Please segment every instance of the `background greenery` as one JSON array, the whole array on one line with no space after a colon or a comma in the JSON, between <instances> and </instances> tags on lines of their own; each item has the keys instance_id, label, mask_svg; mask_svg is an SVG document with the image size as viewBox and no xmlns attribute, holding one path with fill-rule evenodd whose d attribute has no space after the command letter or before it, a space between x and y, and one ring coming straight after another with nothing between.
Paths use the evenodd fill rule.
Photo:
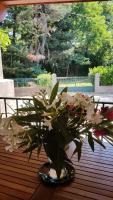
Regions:
<instances>
[{"instance_id":1,"label":"background greenery","mask_svg":"<svg viewBox=\"0 0 113 200\"><path fill-rule=\"evenodd\" d=\"M46 73L44 74L39 74L37 77L37 83L38 85L51 87L52 85L52 77L50 73Z\"/></svg>"},{"instance_id":2,"label":"background greenery","mask_svg":"<svg viewBox=\"0 0 113 200\"><path fill-rule=\"evenodd\" d=\"M13 7L8 10L8 14L6 18L2 24L2 28L8 33L11 43L8 47L6 52L3 52L3 62L4 74L5 78L37 77L38 74L48 72L55 73L59 76L83 76L88 74L88 69L99 66L108 66L112 65L113 61L113 16L113 2L100 2L98 3L94 2L92 3L65 4L53 5L40 5L21 7ZM46 58L37 61L28 59L29 52L35 55L41 54Z\"/></svg>"},{"instance_id":3,"label":"background greenery","mask_svg":"<svg viewBox=\"0 0 113 200\"><path fill-rule=\"evenodd\" d=\"M113 65L109 66L105 66L107 67L100 66L92 68L94 69L90 68L89 71L89 75L92 76L93 76L97 73L101 74L100 75L100 85L106 86L107 85L113 85Z\"/></svg>"}]
</instances>

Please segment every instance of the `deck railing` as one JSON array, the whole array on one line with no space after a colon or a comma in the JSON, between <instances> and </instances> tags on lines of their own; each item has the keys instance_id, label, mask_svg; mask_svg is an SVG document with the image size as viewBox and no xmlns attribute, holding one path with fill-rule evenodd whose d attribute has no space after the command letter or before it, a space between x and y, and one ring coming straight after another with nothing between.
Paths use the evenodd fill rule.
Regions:
<instances>
[{"instance_id":1,"label":"deck railing","mask_svg":"<svg viewBox=\"0 0 113 200\"><path fill-rule=\"evenodd\" d=\"M18 109L23 106L24 103L30 102L32 101L32 97L30 98L31 97L26 98L22 98L16 97L18 98L14 97L0 97L0 112L3 113L4 116L6 117L11 116L16 110L18 114Z\"/></svg>"},{"instance_id":2,"label":"deck railing","mask_svg":"<svg viewBox=\"0 0 113 200\"><path fill-rule=\"evenodd\" d=\"M12 115L15 111L16 110L18 114L18 109L24 105L24 103L31 102L32 102L32 97L25 98L24 96L24 98L14 97L0 97L0 112L3 113L4 117L7 117ZM100 102L96 101L94 102L97 103L101 106L103 107L108 106L113 106L113 102L109 102L99 101Z\"/></svg>"}]
</instances>

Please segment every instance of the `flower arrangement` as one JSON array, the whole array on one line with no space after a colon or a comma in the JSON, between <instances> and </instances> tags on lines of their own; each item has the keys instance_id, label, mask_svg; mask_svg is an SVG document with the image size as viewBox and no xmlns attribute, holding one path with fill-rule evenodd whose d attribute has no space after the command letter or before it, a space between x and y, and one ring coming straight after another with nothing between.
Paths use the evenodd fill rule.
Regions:
<instances>
[{"instance_id":1,"label":"flower arrangement","mask_svg":"<svg viewBox=\"0 0 113 200\"><path fill-rule=\"evenodd\" d=\"M32 102L27 103L21 108L12 116L6 119L5 118L1 119L0 127L0 131L3 136L4 141L7 143L6 150L13 151L13 150L21 147L24 148L24 152L29 153L29 158L31 155L33 150L37 150L39 155L42 145L47 155L52 161L53 167L56 171L57 176L60 177L61 171L65 166L66 162L71 163L66 152L66 148L70 142L75 142L75 149L73 154L78 153L78 160L80 159L82 150L82 146L85 138L87 138L90 146L94 152L94 143L96 142L105 148L105 147L101 138L103 138L112 145L113 143L113 108L106 107L102 108L97 105L96 106L92 97L78 93L72 96L67 93L67 88L64 88L61 93L58 93L59 82L54 87L49 97L46 91L40 91L37 96L33 96Z\"/></svg>"}]
</instances>

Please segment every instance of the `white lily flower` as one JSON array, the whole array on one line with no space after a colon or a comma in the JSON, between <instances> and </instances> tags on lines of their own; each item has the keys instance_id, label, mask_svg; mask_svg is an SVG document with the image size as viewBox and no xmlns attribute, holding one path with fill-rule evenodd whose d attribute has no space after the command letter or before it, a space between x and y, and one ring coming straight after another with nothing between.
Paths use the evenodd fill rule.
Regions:
<instances>
[{"instance_id":1,"label":"white lily flower","mask_svg":"<svg viewBox=\"0 0 113 200\"><path fill-rule=\"evenodd\" d=\"M75 102L75 101L74 97L64 92L63 94L62 92L61 98L62 102L65 102L69 104L74 104Z\"/></svg>"},{"instance_id":2,"label":"white lily flower","mask_svg":"<svg viewBox=\"0 0 113 200\"><path fill-rule=\"evenodd\" d=\"M46 118L45 117L43 125L47 126L49 130L49 131L53 129L52 127L51 120L50 118L49 120Z\"/></svg>"},{"instance_id":3,"label":"white lily flower","mask_svg":"<svg viewBox=\"0 0 113 200\"><path fill-rule=\"evenodd\" d=\"M100 124L102 121L102 115L99 113L94 113L90 116L89 120L87 116L87 120L88 120L93 124Z\"/></svg>"},{"instance_id":4,"label":"white lily flower","mask_svg":"<svg viewBox=\"0 0 113 200\"><path fill-rule=\"evenodd\" d=\"M11 145L7 146L6 145L5 150L8 151L13 152L14 150Z\"/></svg>"}]
</instances>

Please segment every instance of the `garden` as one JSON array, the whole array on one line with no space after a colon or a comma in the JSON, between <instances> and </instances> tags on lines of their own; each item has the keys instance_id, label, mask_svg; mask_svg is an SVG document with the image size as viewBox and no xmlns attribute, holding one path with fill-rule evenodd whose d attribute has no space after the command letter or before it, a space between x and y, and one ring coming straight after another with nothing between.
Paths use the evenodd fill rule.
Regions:
<instances>
[{"instance_id":1,"label":"garden","mask_svg":"<svg viewBox=\"0 0 113 200\"><path fill-rule=\"evenodd\" d=\"M4 44L2 41L2 59L4 75L4 78L9 78L13 79L22 78L37 78L38 75L48 73L55 74L59 77L73 77L88 76L90 67L90 73L95 74L95 69L99 66L103 66L103 68L109 69L109 74L112 74L113 40L112 30L113 18L113 3L109 1L107 2L102 2L98 4L98 2L89 3L85 4L81 3L77 4L63 4L53 5L55 4L46 5L26 6L12 7L8 9L6 18L1 24L1 38L4 38ZM107 77L102 79L101 83L111 85L111 77L104 72ZM77 80L76 86L91 86L90 82L86 80L82 82ZM68 85L73 86L73 82L69 82ZM63 82L62 87L66 85ZM6 43L7 48L4 48Z\"/></svg>"}]
</instances>

